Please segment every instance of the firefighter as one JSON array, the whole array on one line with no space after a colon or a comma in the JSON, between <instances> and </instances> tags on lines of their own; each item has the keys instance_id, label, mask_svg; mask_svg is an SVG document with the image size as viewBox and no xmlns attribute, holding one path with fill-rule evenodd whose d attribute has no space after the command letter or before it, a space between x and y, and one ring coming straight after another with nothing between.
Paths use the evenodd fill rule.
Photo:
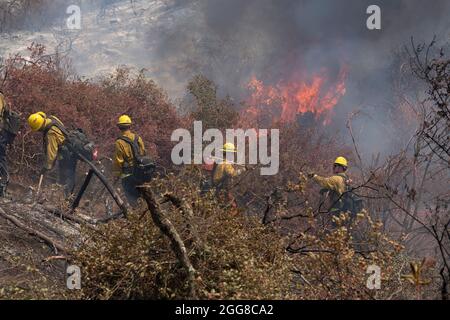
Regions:
<instances>
[{"instance_id":1,"label":"firefighter","mask_svg":"<svg viewBox=\"0 0 450 320\"><path fill-rule=\"evenodd\" d=\"M6 101L4 96L0 91L0 197L4 197L6 193L7 186L9 181L9 175L8 171L6 158L7 148L9 144L11 144L14 137L6 128L7 114L7 108Z\"/></svg>"},{"instance_id":2,"label":"firefighter","mask_svg":"<svg viewBox=\"0 0 450 320\"><path fill-rule=\"evenodd\" d=\"M237 153L236 146L232 143L226 143L221 150L223 153L223 158L215 161L213 166L212 175L212 184L214 188L218 191L227 190L230 184L231 178L235 177L238 173L233 163L226 159L228 154L233 154Z\"/></svg>"},{"instance_id":3,"label":"firefighter","mask_svg":"<svg viewBox=\"0 0 450 320\"><path fill-rule=\"evenodd\" d=\"M326 194L327 201L328 211L334 215L339 214L342 210L342 196L347 189L348 178L346 173L348 166L348 161L343 157L338 157L335 161L333 165L333 175L329 177L322 177L318 175L313 173L309 174L309 178L313 179L314 181L322 187L321 194Z\"/></svg>"},{"instance_id":4,"label":"firefighter","mask_svg":"<svg viewBox=\"0 0 450 320\"><path fill-rule=\"evenodd\" d=\"M237 169L234 163L227 159L230 154L234 156L237 152L235 145L232 143L226 143L221 150L223 153L223 158L215 161L213 167L211 180L212 182L212 186L215 188L218 195L225 198L228 203L230 203L231 207L236 211L237 205L234 197L230 191L231 183L232 179L240 174L243 170Z\"/></svg>"},{"instance_id":5,"label":"firefighter","mask_svg":"<svg viewBox=\"0 0 450 320\"><path fill-rule=\"evenodd\" d=\"M137 186L145 182L136 176L134 168L136 163L134 156L133 147L131 143L126 141L135 142L135 148L137 148L140 156L144 156L146 153L145 146L142 138L131 131L132 121L128 115L123 115L119 117L117 125L122 135L115 141L115 153L113 159L113 171L117 178L121 180L122 187L131 206L136 207L140 194Z\"/></svg>"},{"instance_id":6,"label":"firefighter","mask_svg":"<svg viewBox=\"0 0 450 320\"><path fill-rule=\"evenodd\" d=\"M68 148L65 144L66 138L65 136L58 126L64 128L63 123L57 118L53 116L49 117L43 112L38 112L29 116L28 123L33 132L43 132L43 144L45 156L44 164L39 174L44 175L54 167L56 160L58 160L58 183L64 187L65 196L69 196L73 193L75 185L75 180L78 157L72 152Z\"/></svg>"}]
</instances>

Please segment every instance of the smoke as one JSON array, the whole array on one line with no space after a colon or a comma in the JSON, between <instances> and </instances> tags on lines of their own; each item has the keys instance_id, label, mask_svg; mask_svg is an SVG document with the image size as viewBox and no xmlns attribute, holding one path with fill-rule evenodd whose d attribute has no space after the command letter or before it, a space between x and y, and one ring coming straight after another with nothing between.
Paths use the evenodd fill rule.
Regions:
<instances>
[{"instance_id":1,"label":"smoke","mask_svg":"<svg viewBox=\"0 0 450 320\"><path fill-rule=\"evenodd\" d=\"M445 41L450 29L450 21L446 18L450 8L450 1L435 1L429 6L418 0L376 1L381 10L382 29L373 31L367 29L366 24L367 17L366 10L374 1L362 0L296 0L246 0L206 0L200 2L199 8L201 13L196 19L170 31L169 36L162 38L158 45L158 56L161 60L176 59L179 66L185 64L188 70L204 73L218 84L224 93L229 93L237 99L245 97L247 83L252 75L270 84L293 77L298 73L309 75L326 71L332 84L343 66L348 67L347 93L336 108L334 126L330 129L344 131L348 115L352 110L363 109L361 115L354 120L355 132L366 160L376 153L386 155L397 150L404 136L412 133L413 128L401 128L399 123L394 123L391 117L395 103L391 73L396 72L395 55L410 44L411 36L418 43L431 41L434 35Z\"/></svg>"},{"instance_id":2,"label":"smoke","mask_svg":"<svg viewBox=\"0 0 450 320\"><path fill-rule=\"evenodd\" d=\"M284 0L249 0L244 2L236 0L204 0L198 7L200 14L194 19L180 25L161 38L157 46L161 59L176 59L181 63L194 61L194 66L213 77L231 90L235 90L236 80L246 81L251 73L268 80L273 80L285 76L287 71L300 69L312 72L322 68L328 68L337 76L341 62L348 63L353 75L359 80L388 66L391 51L407 43L412 35L421 40L431 40L434 34L443 35L450 29L445 15L450 6L449 1L435 1L432 6L424 7L421 1L378 1L382 11L382 31L369 31L366 27L366 8L373 2L364 0L343 0L339 1L325 0L304 1Z\"/></svg>"},{"instance_id":3,"label":"smoke","mask_svg":"<svg viewBox=\"0 0 450 320\"><path fill-rule=\"evenodd\" d=\"M349 112L357 108L363 110L362 116L355 121L355 130L364 153L368 157L377 152L388 154L398 147L391 137L409 131L400 129L389 117L396 100L392 91L392 68L399 67L395 63L395 53L408 44L413 35L417 43L428 42L436 35L440 40L447 40L450 24L446 14L450 11L450 1L436 0L428 5L419 0L382 0L375 2L367 0L236 0L108 1L96 2L85 0L80 2L83 12L89 11L84 21L87 25L74 42L71 55L74 65L81 75L108 71L122 64L146 69L146 74L154 79L175 98L182 98L188 80L196 73L202 73L219 85L219 94L229 94L237 101L245 99L247 93L246 85L253 75L268 84L272 84L301 75L306 76L326 71L331 84L336 80L343 66L348 69L347 92L336 107L332 130L339 130L345 134L345 125ZM368 30L366 26L366 8L376 3L381 9L381 30Z\"/></svg>"}]
</instances>

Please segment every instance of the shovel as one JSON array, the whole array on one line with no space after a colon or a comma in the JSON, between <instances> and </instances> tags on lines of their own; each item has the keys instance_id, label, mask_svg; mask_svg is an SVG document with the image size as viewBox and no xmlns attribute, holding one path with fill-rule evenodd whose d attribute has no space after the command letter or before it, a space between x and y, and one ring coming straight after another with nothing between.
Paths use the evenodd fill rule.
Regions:
<instances>
[{"instance_id":1,"label":"shovel","mask_svg":"<svg viewBox=\"0 0 450 320\"><path fill-rule=\"evenodd\" d=\"M35 205L39 199L40 195L41 188L44 176L45 175L41 174L40 177L38 186L34 202Z\"/></svg>"}]
</instances>

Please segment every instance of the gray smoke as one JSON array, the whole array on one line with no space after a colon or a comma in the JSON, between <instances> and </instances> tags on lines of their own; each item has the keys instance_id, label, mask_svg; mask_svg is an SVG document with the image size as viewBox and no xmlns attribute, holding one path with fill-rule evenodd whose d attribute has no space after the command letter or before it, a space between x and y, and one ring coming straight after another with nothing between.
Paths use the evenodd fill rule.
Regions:
<instances>
[{"instance_id":1,"label":"gray smoke","mask_svg":"<svg viewBox=\"0 0 450 320\"><path fill-rule=\"evenodd\" d=\"M366 158L379 151L384 155L398 150L401 138L410 134L414 128L402 128L390 118L395 102L391 76L399 66L395 64L395 54L410 45L410 38L414 37L416 43L431 41L434 35L443 40L447 40L450 24L447 17L450 7L450 1L434 1L428 5L419 0L376 1L381 10L383 28L379 31L369 31L366 26L366 9L374 1L358 0L335 1L331 0L276 1L272 0L226 0L208 0L201 3L203 22L192 21L192 29L188 24L177 30L171 30L172 37L163 38L159 46L160 57L176 57L183 61L182 53L186 53L186 61L195 61L199 70L217 82L223 90L238 98L246 95L245 85L252 74L270 84L274 84L283 79L288 79L300 70L304 74L313 74L325 69L333 82L343 64L348 67L347 93L337 106L333 130L343 129L349 112L355 109L363 109L363 113L354 123L361 147ZM197 43L188 50L176 46L184 43Z\"/></svg>"},{"instance_id":2,"label":"gray smoke","mask_svg":"<svg viewBox=\"0 0 450 320\"><path fill-rule=\"evenodd\" d=\"M311 0L307 1L281 0L249 0L245 1L231 0L204 0L198 5L201 15L169 31L157 45L161 59L177 59L182 62L190 63L234 91L237 82L229 80L245 80L249 73L256 73L260 77L269 80L286 77L286 72L302 68L312 72L324 67L336 72L342 62L348 63L352 72L352 76L358 77L357 81L373 75L389 65L391 51L408 43L411 36L423 41L430 40L434 34L445 36L450 27L446 12L450 7L450 1L433 1L433 5L424 6L423 1L377 1L382 11L382 31L369 31L366 27L366 8L374 2L363 0Z\"/></svg>"},{"instance_id":3,"label":"gray smoke","mask_svg":"<svg viewBox=\"0 0 450 320\"><path fill-rule=\"evenodd\" d=\"M268 84L274 84L300 74L307 76L326 70L332 84L344 64L348 69L347 92L337 106L332 130L339 130L346 136L345 123L349 112L358 107L365 112L355 123L355 131L367 157L376 152L389 153L399 147L396 141L391 138L412 129L397 128L389 116L395 101L392 86L392 75L399 66L396 62L394 54L409 44L412 35L417 42L430 42L434 35L446 42L450 28L450 21L447 17L450 10L450 0L436 0L428 2L417 0L383 0L374 2L367 0L237 0L105 1L79 0L83 13L88 12L84 19L85 26L73 43L71 57L78 72L82 75L109 71L119 65L127 65L146 69L147 75L153 78L174 98L182 98L188 80L195 74L202 73L217 83L221 94L230 94L237 102L245 98L248 93L246 87L251 76L255 76ZM381 7L382 30L369 31L366 27L366 9L373 3Z\"/></svg>"}]
</instances>

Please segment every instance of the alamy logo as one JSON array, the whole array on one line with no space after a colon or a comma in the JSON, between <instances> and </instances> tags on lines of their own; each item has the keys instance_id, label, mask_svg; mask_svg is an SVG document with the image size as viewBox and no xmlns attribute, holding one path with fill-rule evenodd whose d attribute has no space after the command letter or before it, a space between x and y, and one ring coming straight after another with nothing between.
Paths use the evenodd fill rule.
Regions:
<instances>
[{"instance_id":1,"label":"alamy logo","mask_svg":"<svg viewBox=\"0 0 450 320\"><path fill-rule=\"evenodd\" d=\"M380 30L381 28L381 9L379 6L375 5L371 5L367 8L366 13L370 15L367 20L366 25L369 30Z\"/></svg>"},{"instance_id":2,"label":"alamy logo","mask_svg":"<svg viewBox=\"0 0 450 320\"><path fill-rule=\"evenodd\" d=\"M237 153L226 153L226 161L240 165L246 165L246 147L248 144L248 164L256 165L261 164L260 175L274 175L278 173L279 169L279 129L271 129L269 134L269 130L265 129L248 129L244 131L243 129L227 129L225 139L221 131L217 129L209 129L203 132L202 121L194 121L194 135L193 140L190 132L185 129L178 129L174 131L171 137L171 141L179 143L173 148L171 156L172 160L175 165L188 164L202 164L209 159L213 159L219 162L224 160L222 150L225 141L228 143L236 143ZM203 146L204 142L210 142L204 149ZM270 150L268 148L270 142Z\"/></svg>"},{"instance_id":3,"label":"alamy logo","mask_svg":"<svg viewBox=\"0 0 450 320\"><path fill-rule=\"evenodd\" d=\"M377 290L381 289L381 269L379 266L375 265L369 265L365 273L370 275L367 280L366 285L367 288L371 290Z\"/></svg>"},{"instance_id":4,"label":"alamy logo","mask_svg":"<svg viewBox=\"0 0 450 320\"><path fill-rule=\"evenodd\" d=\"M81 271L79 267L75 265L72 265L67 267L66 272L67 276L66 283L68 289L71 290L80 290L81 288Z\"/></svg>"},{"instance_id":5,"label":"alamy logo","mask_svg":"<svg viewBox=\"0 0 450 320\"><path fill-rule=\"evenodd\" d=\"M71 16L67 17L66 25L69 30L80 30L81 28L81 10L79 6L75 5L71 5L67 8L66 13Z\"/></svg>"}]
</instances>

